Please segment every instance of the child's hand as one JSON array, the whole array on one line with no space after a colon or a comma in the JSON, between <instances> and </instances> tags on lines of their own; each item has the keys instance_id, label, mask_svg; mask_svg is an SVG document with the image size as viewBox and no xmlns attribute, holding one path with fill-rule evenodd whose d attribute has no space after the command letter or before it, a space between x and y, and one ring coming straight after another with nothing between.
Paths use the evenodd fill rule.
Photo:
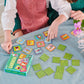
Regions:
<instances>
[{"instance_id":1,"label":"child's hand","mask_svg":"<svg viewBox=\"0 0 84 84\"><path fill-rule=\"evenodd\" d=\"M73 19L82 21L84 18L84 13L83 12L79 10L80 11L73 11L72 9L71 14L71 16Z\"/></svg>"},{"instance_id":2,"label":"child's hand","mask_svg":"<svg viewBox=\"0 0 84 84\"><path fill-rule=\"evenodd\" d=\"M9 54L10 54L9 50L10 51L12 47L12 42L10 41L6 41L8 42L3 42L1 45L2 48Z\"/></svg>"},{"instance_id":3,"label":"child's hand","mask_svg":"<svg viewBox=\"0 0 84 84\"><path fill-rule=\"evenodd\" d=\"M57 26L54 24L52 24L49 29L48 31L48 35L47 39L49 40L50 38L50 40L56 38L57 36L58 30L58 26Z\"/></svg>"}]
</instances>

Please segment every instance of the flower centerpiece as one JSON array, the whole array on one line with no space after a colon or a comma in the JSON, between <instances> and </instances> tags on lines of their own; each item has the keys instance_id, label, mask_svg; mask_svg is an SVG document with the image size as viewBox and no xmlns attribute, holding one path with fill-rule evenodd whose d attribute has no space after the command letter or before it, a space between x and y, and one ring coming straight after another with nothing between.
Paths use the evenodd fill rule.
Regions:
<instances>
[{"instance_id":1,"label":"flower centerpiece","mask_svg":"<svg viewBox=\"0 0 84 84\"><path fill-rule=\"evenodd\" d=\"M82 22L79 20L74 20L73 23L74 21L74 25L75 29L73 30L73 34L76 36L82 33L83 31L84 33L84 20L82 20Z\"/></svg>"},{"instance_id":2,"label":"flower centerpiece","mask_svg":"<svg viewBox=\"0 0 84 84\"><path fill-rule=\"evenodd\" d=\"M77 20L72 21L74 22L74 25L75 29L73 31L73 35L78 37L78 46L81 50L82 48L84 52L84 20L81 21Z\"/></svg>"}]
</instances>

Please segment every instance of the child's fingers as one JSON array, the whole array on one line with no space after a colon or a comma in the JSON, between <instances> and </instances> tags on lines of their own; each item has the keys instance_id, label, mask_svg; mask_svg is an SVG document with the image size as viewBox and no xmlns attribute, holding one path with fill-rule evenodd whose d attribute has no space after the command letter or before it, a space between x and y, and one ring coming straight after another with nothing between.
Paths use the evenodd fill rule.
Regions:
<instances>
[{"instance_id":1,"label":"child's fingers","mask_svg":"<svg viewBox=\"0 0 84 84\"><path fill-rule=\"evenodd\" d=\"M78 11L74 12L72 15L71 13L71 17L75 17L76 16L81 15L81 11Z\"/></svg>"},{"instance_id":2,"label":"child's fingers","mask_svg":"<svg viewBox=\"0 0 84 84\"><path fill-rule=\"evenodd\" d=\"M50 36L48 33L47 40L49 40Z\"/></svg>"},{"instance_id":3,"label":"child's fingers","mask_svg":"<svg viewBox=\"0 0 84 84\"><path fill-rule=\"evenodd\" d=\"M12 46L11 43L8 47L10 51L12 47Z\"/></svg>"},{"instance_id":4,"label":"child's fingers","mask_svg":"<svg viewBox=\"0 0 84 84\"><path fill-rule=\"evenodd\" d=\"M75 13L74 9L73 11L72 9L71 13Z\"/></svg>"},{"instance_id":5,"label":"child's fingers","mask_svg":"<svg viewBox=\"0 0 84 84\"><path fill-rule=\"evenodd\" d=\"M72 14L71 13L71 17L74 17L78 15L78 13L76 12Z\"/></svg>"},{"instance_id":6,"label":"child's fingers","mask_svg":"<svg viewBox=\"0 0 84 84\"><path fill-rule=\"evenodd\" d=\"M4 46L2 43L1 46L9 55L10 53L8 47L9 46Z\"/></svg>"},{"instance_id":7,"label":"child's fingers","mask_svg":"<svg viewBox=\"0 0 84 84\"><path fill-rule=\"evenodd\" d=\"M48 32L47 40L49 40L50 36L49 29Z\"/></svg>"},{"instance_id":8,"label":"child's fingers","mask_svg":"<svg viewBox=\"0 0 84 84\"><path fill-rule=\"evenodd\" d=\"M3 49L9 54L10 54L9 49L10 48L6 47Z\"/></svg>"},{"instance_id":9,"label":"child's fingers","mask_svg":"<svg viewBox=\"0 0 84 84\"><path fill-rule=\"evenodd\" d=\"M78 20L80 20L81 16L79 15L75 16L74 15L73 19Z\"/></svg>"}]
</instances>

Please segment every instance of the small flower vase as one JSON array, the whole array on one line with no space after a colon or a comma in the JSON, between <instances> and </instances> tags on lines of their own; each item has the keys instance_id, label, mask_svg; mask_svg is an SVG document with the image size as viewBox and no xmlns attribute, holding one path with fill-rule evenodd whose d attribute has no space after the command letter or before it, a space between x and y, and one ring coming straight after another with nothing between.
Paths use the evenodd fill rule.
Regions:
<instances>
[{"instance_id":1,"label":"small flower vase","mask_svg":"<svg viewBox=\"0 0 84 84\"><path fill-rule=\"evenodd\" d=\"M84 49L84 31L80 31L82 32L78 35L77 34L78 42L78 48L83 49Z\"/></svg>"}]
</instances>

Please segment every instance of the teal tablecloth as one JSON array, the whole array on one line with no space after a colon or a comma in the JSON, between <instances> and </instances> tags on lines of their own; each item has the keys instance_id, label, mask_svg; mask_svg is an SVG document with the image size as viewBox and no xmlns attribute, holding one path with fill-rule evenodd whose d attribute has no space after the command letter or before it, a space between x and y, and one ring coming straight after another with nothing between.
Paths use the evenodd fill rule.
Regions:
<instances>
[{"instance_id":1,"label":"teal tablecloth","mask_svg":"<svg viewBox=\"0 0 84 84\"><path fill-rule=\"evenodd\" d=\"M59 50L55 49L53 52L49 52L49 51L44 48L46 47L41 48L43 49L43 53L44 53L50 56L50 59L46 62L44 62L38 58L43 54L37 55L36 56L32 50L32 53L30 53L34 56L33 60L32 65L35 64L40 63L42 67L43 70L47 68L47 67L51 67L55 72L56 70L56 66L60 65L58 64L53 64L52 61L52 57L54 56L61 57L62 60L63 58L63 57L65 53L66 52L70 53L74 55L72 59L79 59L80 61L80 66L76 67L73 67L77 69L77 71L72 75L71 75L65 70L63 77L63 79L62 80L56 79L54 79L54 72L52 75L48 76L46 76L40 79L35 75L35 70L34 72L32 67L31 67L29 72L27 76L26 77L14 74L12 74L4 72L4 68L9 58L9 55L5 53L1 47L0 48L0 84L84 84L84 72L83 74L84 70L84 53L80 53L80 51L82 50L78 49L77 38L71 35L70 32L74 29L73 22L72 20L68 20L68 21L59 26L59 28L58 37L56 39L52 40L53 45L57 46L56 47L60 44L63 44L67 46L67 49L63 52ZM21 37L22 38L24 38L26 40L30 39L34 39L34 35L41 34L39 33L43 34L43 31L47 30L49 27L42 29L28 34ZM65 41L61 40L60 35L64 34L67 33L70 37L71 38ZM12 41L14 46L15 45L16 45L16 39ZM29 46L32 48L36 48L36 44L35 46ZM23 49L26 45L26 42L23 46L22 44ZM71 61L69 61L69 66L71 65ZM66 66L65 69L67 68ZM12 50L11 51L12 53Z\"/></svg>"}]
</instances>

